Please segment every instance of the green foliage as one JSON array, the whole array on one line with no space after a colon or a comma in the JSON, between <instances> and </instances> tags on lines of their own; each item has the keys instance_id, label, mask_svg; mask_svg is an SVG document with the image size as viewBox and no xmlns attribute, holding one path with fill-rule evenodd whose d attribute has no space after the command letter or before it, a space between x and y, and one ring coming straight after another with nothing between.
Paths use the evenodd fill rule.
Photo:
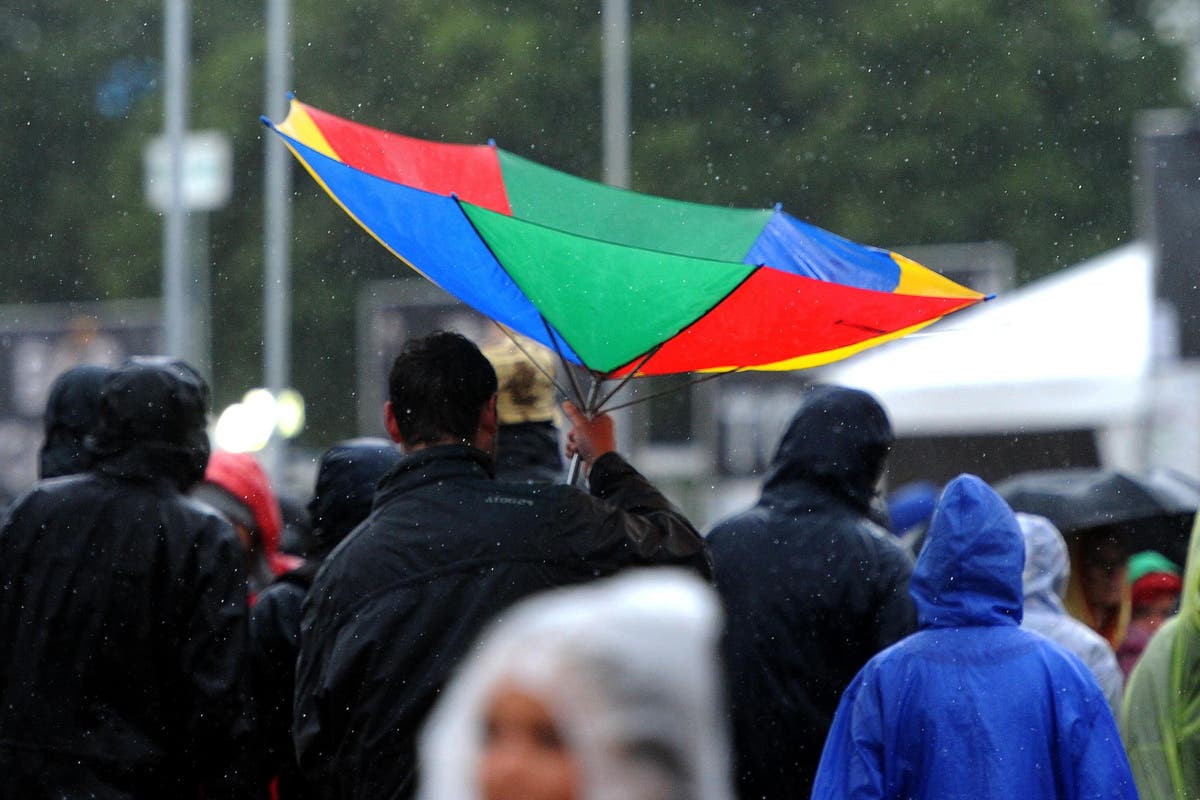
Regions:
<instances>
[{"instance_id":1,"label":"green foliage","mask_svg":"<svg viewBox=\"0 0 1200 800\"><path fill-rule=\"evenodd\" d=\"M795 215L861 241L887 245L999 239L1015 245L1023 278L1042 275L1131 238L1131 130L1135 113L1148 107L1179 105L1177 55L1155 40L1136 7L1093 0L869 0L805 3L674 0L633 4L634 189L692 200L761 207L780 200ZM142 198L141 147L162 128L158 83L136 88L161 62L162 0L87 3L43 1L0 13L0 144L9 155L0 169L7 190L0 222L0 285L6 302L153 296L160 288L161 223ZM294 86L302 100L365 123L420 136L467 143L494 138L508 150L587 177L600 176L600 7L539 0L503 4L473 0L335 3L293 0ZM263 19L260 3L208 0L194 10L193 127L226 130L235 144L235 200L210 219L217 402L224 405L261 380L262 210ZM294 171L294 382L310 402L310 444L354 433L354 302L369 280L405 275L405 269L348 219L300 170Z\"/></svg>"}]
</instances>

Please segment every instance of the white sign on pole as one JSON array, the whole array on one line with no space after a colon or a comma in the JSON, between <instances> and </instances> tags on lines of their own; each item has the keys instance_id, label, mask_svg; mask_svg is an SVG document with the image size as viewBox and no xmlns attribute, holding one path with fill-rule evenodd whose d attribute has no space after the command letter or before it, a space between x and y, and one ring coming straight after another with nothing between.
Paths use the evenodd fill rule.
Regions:
<instances>
[{"instance_id":1,"label":"white sign on pole","mask_svg":"<svg viewBox=\"0 0 1200 800\"><path fill-rule=\"evenodd\" d=\"M199 131L187 134L184 144L182 193L184 206L188 211L210 211L225 206L232 196L232 146L228 136L218 131ZM168 140L163 136L157 136L143 149L144 177L144 188L147 201L155 210L166 211L170 206L170 154Z\"/></svg>"}]
</instances>

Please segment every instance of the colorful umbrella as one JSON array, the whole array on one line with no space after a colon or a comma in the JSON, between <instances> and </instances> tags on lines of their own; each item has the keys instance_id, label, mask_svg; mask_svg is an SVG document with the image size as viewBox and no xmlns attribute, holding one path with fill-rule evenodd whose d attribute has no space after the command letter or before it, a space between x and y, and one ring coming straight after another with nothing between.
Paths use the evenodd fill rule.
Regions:
<instances>
[{"instance_id":1,"label":"colorful umbrella","mask_svg":"<svg viewBox=\"0 0 1200 800\"><path fill-rule=\"evenodd\" d=\"M567 362L586 368L596 381L645 375L743 370L791 370L828 363L911 332L983 297L898 254L857 244L793 218L781 210L748 210L693 204L616 189L562 173L489 145L447 144L398 135L342 119L293 99L288 117L277 125L263 118L336 202L396 257L480 313L554 349ZM595 412L596 395L577 404Z\"/></svg>"}]
</instances>

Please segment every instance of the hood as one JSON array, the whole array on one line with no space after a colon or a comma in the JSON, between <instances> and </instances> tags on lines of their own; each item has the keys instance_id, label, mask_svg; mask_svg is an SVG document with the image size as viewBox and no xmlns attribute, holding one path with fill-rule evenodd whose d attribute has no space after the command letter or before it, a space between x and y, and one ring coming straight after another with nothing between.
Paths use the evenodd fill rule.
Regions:
<instances>
[{"instance_id":1,"label":"hood","mask_svg":"<svg viewBox=\"0 0 1200 800\"><path fill-rule=\"evenodd\" d=\"M545 704L580 766L581 800L652 800L656 798L689 798L693 800L732 800L717 648L722 612L715 591L691 573L666 567L629 571L612 578L536 595L510 608L489 629L440 698L421 737L421 800L469 799L481 797L474 767L480 756L487 702L500 683L514 684Z\"/></svg>"},{"instance_id":2,"label":"hood","mask_svg":"<svg viewBox=\"0 0 1200 800\"><path fill-rule=\"evenodd\" d=\"M1060 531L1049 519L1039 515L1017 512L1015 516L1024 538L1025 552L1025 564L1022 576L1025 608L1066 615L1066 609L1063 602L1069 578L1069 561L1067 545Z\"/></svg>"},{"instance_id":3,"label":"hood","mask_svg":"<svg viewBox=\"0 0 1200 800\"><path fill-rule=\"evenodd\" d=\"M835 386L815 386L808 390L801 405L789 424L772 461L771 470L765 483L764 493L772 493L797 481L818 485L865 511L869 509L890 448L894 440L892 428L884 410L872 396L862 391Z\"/></svg>"},{"instance_id":4,"label":"hood","mask_svg":"<svg viewBox=\"0 0 1200 800\"><path fill-rule=\"evenodd\" d=\"M227 502L215 501L214 505L234 521L258 531L264 551L268 557L277 552L282 528L282 514L268 477L254 456L248 453L235 453L215 450L211 455L204 478L206 483L225 492L243 507L226 509ZM213 495L210 489L205 489L200 496L207 501L220 495ZM239 517L249 511L249 518ZM244 524L252 520L253 526Z\"/></svg>"},{"instance_id":5,"label":"hood","mask_svg":"<svg viewBox=\"0 0 1200 800\"><path fill-rule=\"evenodd\" d=\"M1023 537L1015 516L1003 499L977 476L961 475L948 484L942 494L930 523L927 540L914 568L910 588L917 610L919 627L923 629L976 626L1020 625L1023 607L1022 574L1025 558Z\"/></svg>"},{"instance_id":6,"label":"hood","mask_svg":"<svg viewBox=\"0 0 1200 800\"><path fill-rule=\"evenodd\" d=\"M94 434L87 439L87 446L94 458L94 468L104 473L147 481L167 481L184 491L202 478L211 451L206 430L209 390L206 382L194 368L182 361L157 358L138 358L114 371L104 383L101 393L99 420Z\"/></svg>"},{"instance_id":7,"label":"hood","mask_svg":"<svg viewBox=\"0 0 1200 800\"><path fill-rule=\"evenodd\" d=\"M320 458L313 496L308 505L314 536L318 539L321 551L331 549L370 514L377 484L380 478L396 466L403 457L398 447L388 440L377 438L361 438L341 442L328 449Z\"/></svg>"},{"instance_id":8,"label":"hood","mask_svg":"<svg viewBox=\"0 0 1200 800\"><path fill-rule=\"evenodd\" d=\"M83 365L69 369L57 377L50 390L44 415L45 439L39 455L39 477L45 479L84 472L92 465L93 455L85 446L85 437L94 433L98 424L102 387L113 371L110 367L95 365Z\"/></svg>"}]
</instances>

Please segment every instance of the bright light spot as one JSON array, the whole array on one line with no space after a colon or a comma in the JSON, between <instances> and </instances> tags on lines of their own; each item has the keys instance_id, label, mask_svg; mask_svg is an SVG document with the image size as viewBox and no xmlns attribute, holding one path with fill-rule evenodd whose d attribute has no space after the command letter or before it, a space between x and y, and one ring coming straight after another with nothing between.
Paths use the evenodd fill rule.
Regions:
<instances>
[{"instance_id":1,"label":"bright light spot","mask_svg":"<svg viewBox=\"0 0 1200 800\"><path fill-rule=\"evenodd\" d=\"M252 452L260 450L266 446L274 426L273 421L266 419L251 406L244 403L235 403L224 410L218 418L213 434L217 448L232 452Z\"/></svg>"},{"instance_id":2,"label":"bright light spot","mask_svg":"<svg viewBox=\"0 0 1200 800\"><path fill-rule=\"evenodd\" d=\"M301 395L293 389L285 389L280 392L277 402L277 428L280 434L286 438L293 438L303 429L305 422L305 408L304 401Z\"/></svg>"}]
</instances>

